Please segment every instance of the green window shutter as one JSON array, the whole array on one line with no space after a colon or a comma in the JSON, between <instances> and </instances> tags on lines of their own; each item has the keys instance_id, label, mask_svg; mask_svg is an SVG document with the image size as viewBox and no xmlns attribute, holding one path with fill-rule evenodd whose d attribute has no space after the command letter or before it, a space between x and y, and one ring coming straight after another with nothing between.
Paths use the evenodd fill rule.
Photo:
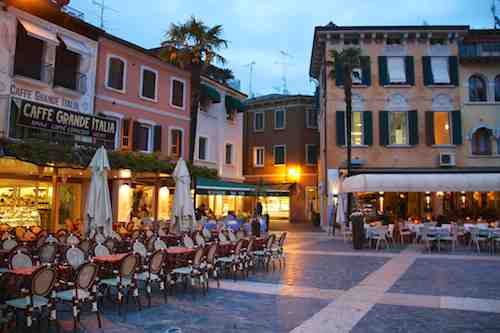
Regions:
<instances>
[{"instance_id":1,"label":"green window shutter","mask_svg":"<svg viewBox=\"0 0 500 333\"><path fill-rule=\"evenodd\" d=\"M416 145L419 143L418 132L418 116L417 111L409 111L408 114L408 119L409 139L409 144L412 145Z\"/></svg>"},{"instance_id":2,"label":"green window shutter","mask_svg":"<svg viewBox=\"0 0 500 333\"><path fill-rule=\"evenodd\" d=\"M452 85L457 86L459 85L459 76L458 61L458 57L456 56L452 56L450 57L449 58L449 66L450 82Z\"/></svg>"},{"instance_id":3,"label":"green window shutter","mask_svg":"<svg viewBox=\"0 0 500 333\"><path fill-rule=\"evenodd\" d=\"M139 138L140 132L140 123L136 121L134 121L133 124L133 135L132 133L133 138L132 145L132 149L135 151L139 150L139 145L140 136Z\"/></svg>"},{"instance_id":4,"label":"green window shutter","mask_svg":"<svg viewBox=\"0 0 500 333\"><path fill-rule=\"evenodd\" d=\"M371 64L370 57L368 56L362 56L364 57L360 57L360 61L362 72L362 84L368 86L372 85L371 84Z\"/></svg>"},{"instance_id":5,"label":"green window shutter","mask_svg":"<svg viewBox=\"0 0 500 333\"><path fill-rule=\"evenodd\" d=\"M344 84L344 67L342 63L340 62L336 62L335 65L335 72L336 86L343 86Z\"/></svg>"},{"instance_id":6,"label":"green window shutter","mask_svg":"<svg viewBox=\"0 0 500 333\"><path fill-rule=\"evenodd\" d=\"M384 86L388 84L389 83L388 72L387 61L387 57L381 56L378 57L379 73L379 82L380 86Z\"/></svg>"},{"instance_id":7,"label":"green window shutter","mask_svg":"<svg viewBox=\"0 0 500 333\"><path fill-rule=\"evenodd\" d=\"M425 121L426 129L425 127L426 135L426 144L430 146L434 144L435 143L434 132L434 113L431 111L426 111L425 116Z\"/></svg>"},{"instance_id":8,"label":"green window shutter","mask_svg":"<svg viewBox=\"0 0 500 333\"><path fill-rule=\"evenodd\" d=\"M373 143L373 129L372 112L370 111L364 111L363 114L363 124L364 144L367 145L372 145Z\"/></svg>"},{"instance_id":9,"label":"green window shutter","mask_svg":"<svg viewBox=\"0 0 500 333\"><path fill-rule=\"evenodd\" d=\"M380 145L385 146L389 145L389 122L388 111L380 111L379 114L379 123Z\"/></svg>"},{"instance_id":10,"label":"green window shutter","mask_svg":"<svg viewBox=\"0 0 500 333\"><path fill-rule=\"evenodd\" d=\"M424 83L425 86L428 86L433 84L433 77L431 63L431 57L425 56L422 58L423 71Z\"/></svg>"},{"instance_id":11,"label":"green window shutter","mask_svg":"<svg viewBox=\"0 0 500 333\"><path fill-rule=\"evenodd\" d=\"M453 144L457 145L461 145L463 143L462 134L461 113L459 110L457 111L453 111L452 114L452 124L453 130L452 134L453 138Z\"/></svg>"},{"instance_id":12,"label":"green window shutter","mask_svg":"<svg viewBox=\"0 0 500 333\"><path fill-rule=\"evenodd\" d=\"M405 64L406 74L407 84L411 85L415 85L415 74L414 63L414 59L412 56L408 56L406 57L405 58Z\"/></svg>"},{"instance_id":13,"label":"green window shutter","mask_svg":"<svg viewBox=\"0 0 500 333\"><path fill-rule=\"evenodd\" d=\"M158 125L154 126L154 151L157 152L161 152L162 146L162 127L161 125Z\"/></svg>"},{"instance_id":14,"label":"green window shutter","mask_svg":"<svg viewBox=\"0 0 500 333\"><path fill-rule=\"evenodd\" d=\"M342 146L346 145L346 139L345 116L345 112L343 111L337 111L336 114L336 137L337 145Z\"/></svg>"}]
</instances>

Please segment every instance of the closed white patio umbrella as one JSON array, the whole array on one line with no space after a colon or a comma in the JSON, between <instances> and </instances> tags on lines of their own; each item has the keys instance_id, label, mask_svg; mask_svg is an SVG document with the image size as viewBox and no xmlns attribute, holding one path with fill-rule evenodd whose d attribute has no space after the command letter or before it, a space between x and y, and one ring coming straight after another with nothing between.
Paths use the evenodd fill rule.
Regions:
<instances>
[{"instance_id":1,"label":"closed white patio umbrella","mask_svg":"<svg viewBox=\"0 0 500 333\"><path fill-rule=\"evenodd\" d=\"M195 220L195 215L191 193L191 178L185 161L181 158L180 158L172 175L176 184L176 186L173 203L172 214L174 218L176 226L176 230L181 232L190 231L194 228Z\"/></svg>"},{"instance_id":2,"label":"closed white patio umbrella","mask_svg":"<svg viewBox=\"0 0 500 333\"><path fill-rule=\"evenodd\" d=\"M339 193L338 198L338 200L336 210L336 223L339 225L345 225L346 221L347 195L344 193Z\"/></svg>"},{"instance_id":3,"label":"closed white patio umbrella","mask_svg":"<svg viewBox=\"0 0 500 333\"><path fill-rule=\"evenodd\" d=\"M107 174L110 169L110 166L107 153L104 147L100 147L96 152L89 166L92 171L91 181L86 201L85 216L85 233L87 236L92 235L98 230L108 237L112 235L112 211Z\"/></svg>"}]
</instances>

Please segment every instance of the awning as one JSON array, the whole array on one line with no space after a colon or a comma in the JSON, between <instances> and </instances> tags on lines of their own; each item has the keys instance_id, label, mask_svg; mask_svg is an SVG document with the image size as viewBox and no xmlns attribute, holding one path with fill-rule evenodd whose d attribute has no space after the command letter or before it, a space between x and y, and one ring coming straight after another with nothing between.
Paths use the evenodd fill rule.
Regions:
<instances>
[{"instance_id":1,"label":"awning","mask_svg":"<svg viewBox=\"0 0 500 333\"><path fill-rule=\"evenodd\" d=\"M59 36L69 50L79 54L82 55L86 55L90 54L90 50L86 47L84 43L75 39L71 37L60 34L59 35Z\"/></svg>"},{"instance_id":2,"label":"awning","mask_svg":"<svg viewBox=\"0 0 500 333\"><path fill-rule=\"evenodd\" d=\"M212 101L214 103L220 103L221 101L221 96L218 91L214 88L205 84L201 84L201 95L202 99L208 99Z\"/></svg>"},{"instance_id":3,"label":"awning","mask_svg":"<svg viewBox=\"0 0 500 333\"><path fill-rule=\"evenodd\" d=\"M463 191L468 192L481 192L500 191L500 173L476 173L472 174L464 173L444 173L442 174L434 173L432 174L366 174L353 176L345 179L341 186L341 192L459 192Z\"/></svg>"},{"instance_id":4,"label":"awning","mask_svg":"<svg viewBox=\"0 0 500 333\"><path fill-rule=\"evenodd\" d=\"M256 190L254 185L232 182L223 181L214 179L204 178L201 177L196 179L196 190L198 194L228 195L255 195Z\"/></svg>"},{"instance_id":5,"label":"awning","mask_svg":"<svg viewBox=\"0 0 500 333\"><path fill-rule=\"evenodd\" d=\"M226 107L228 110L229 111L235 110L239 112L243 112L244 110L244 104L239 100L229 95L226 95L225 98L225 103Z\"/></svg>"},{"instance_id":6,"label":"awning","mask_svg":"<svg viewBox=\"0 0 500 333\"><path fill-rule=\"evenodd\" d=\"M259 191L259 195L262 196L275 196L273 197L282 196L289 196L290 192L290 184L285 184L281 185L265 185L256 189Z\"/></svg>"},{"instance_id":7,"label":"awning","mask_svg":"<svg viewBox=\"0 0 500 333\"><path fill-rule=\"evenodd\" d=\"M19 19L19 21L24 28L30 36L46 41L46 42L54 45L58 45L59 44L59 40L57 38L56 34L50 31L32 23L24 20L23 19Z\"/></svg>"}]
</instances>

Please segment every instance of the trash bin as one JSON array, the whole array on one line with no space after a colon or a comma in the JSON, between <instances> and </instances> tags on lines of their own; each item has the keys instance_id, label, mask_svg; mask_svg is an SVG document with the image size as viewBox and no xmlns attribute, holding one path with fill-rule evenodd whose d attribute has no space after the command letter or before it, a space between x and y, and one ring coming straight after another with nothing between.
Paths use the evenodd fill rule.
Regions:
<instances>
[{"instance_id":1,"label":"trash bin","mask_svg":"<svg viewBox=\"0 0 500 333\"><path fill-rule=\"evenodd\" d=\"M358 250L363 248L363 247L365 240L364 219L364 215L361 213L355 213L351 214L352 228L353 248Z\"/></svg>"}]
</instances>

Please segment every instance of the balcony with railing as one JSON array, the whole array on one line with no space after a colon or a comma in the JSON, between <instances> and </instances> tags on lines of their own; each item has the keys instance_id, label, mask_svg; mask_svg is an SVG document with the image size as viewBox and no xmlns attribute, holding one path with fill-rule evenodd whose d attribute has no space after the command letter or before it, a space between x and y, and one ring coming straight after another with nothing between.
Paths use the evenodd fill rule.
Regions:
<instances>
[{"instance_id":1,"label":"balcony with railing","mask_svg":"<svg viewBox=\"0 0 500 333\"><path fill-rule=\"evenodd\" d=\"M87 75L74 71L62 68L60 69L56 67L55 71L54 80L54 87L60 87L81 94L85 94L87 87Z\"/></svg>"},{"instance_id":2,"label":"balcony with railing","mask_svg":"<svg viewBox=\"0 0 500 333\"><path fill-rule=\"evenodd\" d=\"M493 43L464 43L459 46L459 51L460 59L461 63L500 63L500 42Z\"/></svg>"},{"instance_id":3,"label":"balcony with railing","mask_svg":"<svg viewBox=\"0 0 500 333\"><path fill-rule=\"evenodd\" d=\"M51 84L53 80L54 74L54 67L52 64L34 63L29 63L18 61L16 61L14 65L14 73L13 73L16 78L33 80L42 82L46 84Z\"/></svg>"}]
</instances>

